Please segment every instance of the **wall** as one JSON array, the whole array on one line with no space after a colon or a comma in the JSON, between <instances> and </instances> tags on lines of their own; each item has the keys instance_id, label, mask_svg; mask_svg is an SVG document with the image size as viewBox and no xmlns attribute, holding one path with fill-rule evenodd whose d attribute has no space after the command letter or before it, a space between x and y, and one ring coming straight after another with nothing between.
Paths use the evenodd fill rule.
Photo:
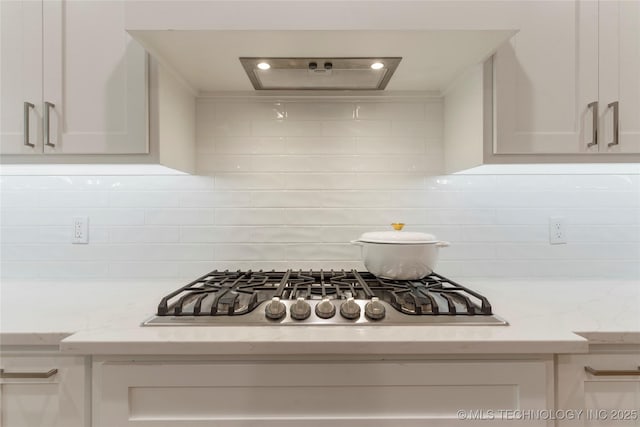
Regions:
<instances>
[{"instance_id":1,"label":"wall","mask_svg":"<svg viewBox=\"0 0 640 427\"><path fill-rule=\"evenodd\" d=\"M406 221L408 230L427 231L453 243L441 252L440 273L457 278L471 276L640 278L640 175L440 175L442 160L442 103L440 99L411 99L369 102L333 101L288 101L204 99L197 104L198 176L5 176L1 178L2 274L4 278L99 277L163 277L190 278L216 268L360 268L359 249L347 243L364 231L388 228L389 222ZM90 215L90 245L70 245L71 223L73 215ZM548 245L548 216L566 216L569 245Z\"/></svg>"}]
</instances>

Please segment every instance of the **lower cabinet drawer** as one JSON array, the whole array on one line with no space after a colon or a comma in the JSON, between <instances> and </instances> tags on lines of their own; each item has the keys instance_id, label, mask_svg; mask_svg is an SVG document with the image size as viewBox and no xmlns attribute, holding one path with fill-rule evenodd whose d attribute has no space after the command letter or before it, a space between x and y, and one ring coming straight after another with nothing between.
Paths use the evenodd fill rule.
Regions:
<instances>
[{"instance_id":1,"label":"lower cabinet drawer","mask_svg":"<svg viewBox=\"0 0 640 427\"><path fill-rule=\"evenodd\" d=\"M188 362L144 362L126 363L105 361L94 365L94 427L134 426L139 427L274 426L424 426L430 420L442 426L499 425L519 425L517 420L499 420L498 411L548 408L548 366L544 361L456 362L330 362L316 363L291 362L237 363ZM525 420L523 426L548 425L543 421Z\"/></svg>"},{"instance_id":2,"label":"lower cabinet drawer","mask_svg":"<svg viewBox=\"0 0 640 427\"><path fill-rule=\"evenodd\" d=\"M39 353L32 351L27 354L21 354L17 352L0 353L0 427L86 427L89 421L89 391L85 384L87 366L83 358L53 355L47 352Z\"/></svg>"}]
</instances>

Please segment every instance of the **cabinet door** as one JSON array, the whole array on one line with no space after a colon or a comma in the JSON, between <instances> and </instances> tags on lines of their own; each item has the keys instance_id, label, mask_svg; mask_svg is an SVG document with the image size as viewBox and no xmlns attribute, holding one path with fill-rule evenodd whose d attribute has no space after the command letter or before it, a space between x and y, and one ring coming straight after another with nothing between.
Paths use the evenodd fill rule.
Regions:
<instances>
[{"instance_id":1,"label":"cabinet door","mask_svg":"<svg viewBox=\"0 0 640 427\"><path fill-rule=\"evenodd\" d=\"M37 154L42 152L42 123L41 116L42 80L42 3L38 1L0 1L0 29L1 33L0 62L1 66L0 75L0 154ZM25 102L33 104L33 108L29 108L25 115ZM28 125L28 141L25 140L25 131ZM34 145L32 148L26 142Z\"/></svg>"},{"instance_id":2,"label":"cabinet door","mask_svg":"<svg viewBox=\"0 0 640 427\"><path fill-rule=\"evenodd\" d=\"M557 389L558 409L583 410L581 416L571 420L567 419L559 422L558 426L562 427L577 426L603 427L640 426L640 375L593 375L585 371L585 365L597 370L604 370L617 371L622 370L635 371L640 365L640 354L635 354L608 354L559 356L558 361L558 384Z\"/></svg>"},{"instance_id":3,"label":"cabinet door","mask_svg":"<svg viewBox=\"0 0 640 427\"><path fill-rule=\"evenodd\" d=\"M640 1L600 1L599 6L599 23L600 43L599 48L600 100L603 108L600 124L603 142L600 146L600 152L619 153L640 153ZM618 145L614 141L615 111L613 102L618 102Z\"/></svg>"},{"instance_id":4,"label":"cabinet door","mask_svg":"<svg viewBox=\"0 0 640 427\"><path fill-rule=\"evenodd\" d=\"M96 1L70 1L52 0L44 2L43 22L44 34L43 38L44 48L43 100L54 105L50 109L50 141L56 146L45 146L45 153L79 154L88 153L104 154L147 153L147 119L146 54L141 46L131 39L124 29L124 0Z\"/></svg>"},{"instance_id":5,"label":"cabinet door","mask_svg":"<svg viewBox=\"0 0 640 427\"><path fill-rule=\"evenodd\" d=\"M64 357L45 355L34 356L31 352L29 356L1 354L1 367L6 374L14 374L10 377L0 378L0 426L8 427L85 427L89 418L87 394L85 387L85 363L82 357ZM28 378L34 374L44 374L53 369L58 371L47 378Z\"/></svg>"},{"instance_id":6,"label":"cabinet door","mask_svg":"<svg viewBox=\"0 0 640 427\"><path fill-rule=\"evenodd\" d=\"M383 362L360 361L342 362L257 362L240 363L195 361L169 362L94 362L94 380L93 419L95 427L200 427L216 425L231 426L379 427L383 426L398 427L436 425L444 427L484 425L505 425L498 415L500 411L549 408L547 398L551 366L542 361L509 361L483 362L457 361L437 362L393 361ZM509 420L508 425L547 426L546 420Z\"/></svg>"},{"instance_id":7,"label":"cabinet door","mask_svg":"<svg viewBox=\"0 0 640 427\"><path fill-rule=\"evenodd\" d=\"M598 3L592 0L580 1L575 0L551 2L521 2L519 6L518 26L520 30L512 39L498 50L494 58L495 82L494 110L495 115L494 154L582 153L597 152L598 146L587 147L593 136L592 110L587 104L598 100Z\"/></svg>"}]
</instances>

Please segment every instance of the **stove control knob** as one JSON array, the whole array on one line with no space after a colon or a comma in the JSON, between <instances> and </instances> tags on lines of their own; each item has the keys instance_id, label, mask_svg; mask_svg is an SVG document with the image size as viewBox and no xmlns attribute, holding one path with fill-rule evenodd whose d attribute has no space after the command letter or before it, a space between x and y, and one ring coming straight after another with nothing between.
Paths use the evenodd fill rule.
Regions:
<instances>
[{"instance_id":1,"label":"stove control knob","mask_svg":"<svg viewBox=\"0 0 640 427\"><path fill-rule=\"evenodd\" d=\"M315 308L315 312L317 316L324 319L328 319L334 316L336 312L335 306L330 302L329 298L324 298L321 302L317 304Z\"/></svg>"},{"instance_id":2,"label":"stove control knob","mask_svg":"<svg viewBox=\"0 0 640 427\"><path fill-rule=\"evenodd\" d=\"M306 299L299 297L296 301L290 308L290 314L292 318L298 320L302 320L306 319L310 316L311 312L311 308L309 304L304 300Z\"/></svg>"},{"instance_id":3,"label":"stove control knob","mask_svg":"<svg viewBox=\"0 0 640 427\"><path fill-rule=\"evenodd\" d=\"M354 301L353 297L347 299L347 301L341 304L340 309L340 313L344 318L352 320L359 318L361 309L359 305Z\"/></svg>"},{"instance_id":4,"label":"stove control knob","mask_svg":"<svg viewBox=\"0 0 640 427\"><path fill-rule=\"evenodd\" d=\"M278 320L285 316L286 312L286 306L282 303L278 297L273 297L270 303L266 306L265 310L265 314L267 318L274 320Z\"/></svg>"},{"instance_id":5,"label":"stove control knob","mask_svg":"<svg viewBox=\"0 0 640 427\"><path fill-rule=\"evenodd\" d=\"M365 316L372 320L379 320L385 317L385 309L384 305L380 302L378 297L372 297L370 301L365 306Z\"/></svg>"}]
</instances>

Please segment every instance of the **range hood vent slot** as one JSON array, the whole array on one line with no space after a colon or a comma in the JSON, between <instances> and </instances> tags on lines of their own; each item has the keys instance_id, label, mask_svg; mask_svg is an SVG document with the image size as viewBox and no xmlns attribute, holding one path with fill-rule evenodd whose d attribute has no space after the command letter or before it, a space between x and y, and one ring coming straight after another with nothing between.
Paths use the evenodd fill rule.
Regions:
<instances>
[{"instance_id":1,"label":"range hood vent slot","mask_svg":"<svg viewBox=\"0 0 640 427\"><path fill-rule=\"evenodd\" d=\"M394 57L311 58L289 58L241 57L240 61L253 85L256 90L384 90L402 58Z\"/></svg>"}]
</instances>

